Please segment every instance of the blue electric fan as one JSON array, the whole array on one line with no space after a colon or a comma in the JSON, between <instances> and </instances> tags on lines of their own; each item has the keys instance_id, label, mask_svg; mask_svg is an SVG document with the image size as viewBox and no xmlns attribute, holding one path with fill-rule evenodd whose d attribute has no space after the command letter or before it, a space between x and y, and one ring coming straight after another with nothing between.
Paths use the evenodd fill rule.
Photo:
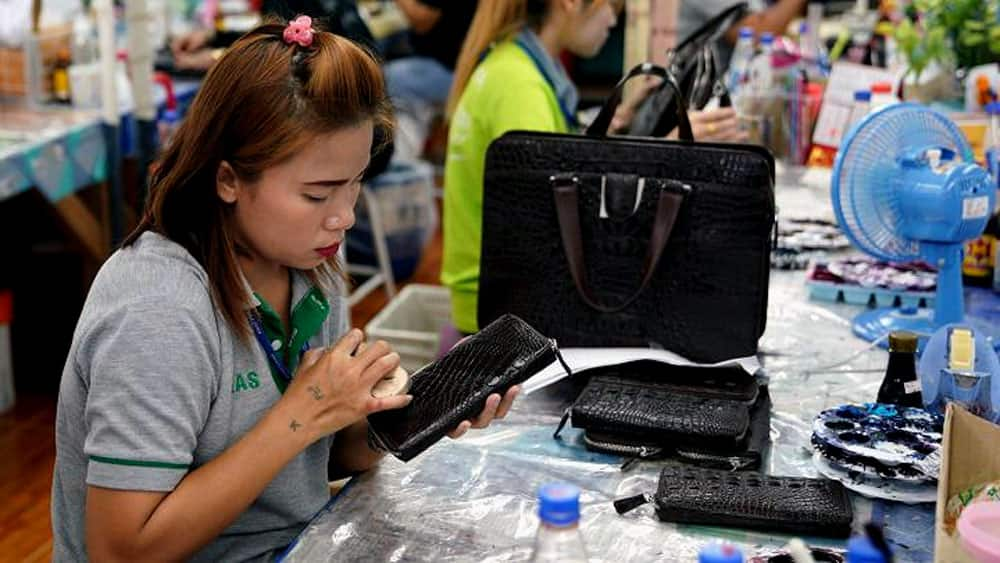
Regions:
<instances>
[{"instance_id":1,"label":"blue electric fan","mask_svg":"<svg viewBox=\"0 0 1000 563\"><path fill-rule=\"evenodd\" d=\"M834 165L831 194L834 209L839 225L855 246L877 259L893 262L923 260L939 269L934 310L912 307L882 308L860 314L854 319L852 329L855 334L869 341L881 340L889 331L907 330L926 335L948 323L965 322L978 327L984 324L965 318L961 272L964 242L982 233L994 208L997 185L986 170L975 164L970 146L957 126L942 114L919 104L901 103L887 106L869 115L853 126L844 138ZM993 327L982 327L987 335L993 333Z\"/></svg>"}]
</instances>

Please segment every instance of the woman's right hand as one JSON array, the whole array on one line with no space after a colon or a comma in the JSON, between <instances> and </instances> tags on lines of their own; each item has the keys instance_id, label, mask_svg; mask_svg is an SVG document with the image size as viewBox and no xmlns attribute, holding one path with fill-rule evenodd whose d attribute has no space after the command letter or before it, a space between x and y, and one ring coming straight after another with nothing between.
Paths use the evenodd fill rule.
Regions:
<instances>
[{"instance_id":1,"label":"woman's right hand","mask_svg":"<svg viewBox=\"0 0 1000 563\"><path fill-rule=\"evenodd\" d=\"M276 408L289 420L285 422L292 432L303 433L309 438L308 443L347 427L375 412L405 407L413 398L409 395L376 398L372 396L372 388L383 378L399 366L400 358L384 340L363 347L364 335L359 329L352 329L333 346L327 349L310 350L304 355L296 374Z\"/></svg>"},{"instance_id":2,"label":"woman's right hand","mask_svg":"<svg viewBox=\"0 0 1000 563\"><path fill-rule=\"evenodd\" d=\"M688 112L693 135L696 141L713 142L745 142L748 137L747 133L741 129L738 116L732 107L723 107L707 110L692 110Z\"/></svg>"}]
</instances>

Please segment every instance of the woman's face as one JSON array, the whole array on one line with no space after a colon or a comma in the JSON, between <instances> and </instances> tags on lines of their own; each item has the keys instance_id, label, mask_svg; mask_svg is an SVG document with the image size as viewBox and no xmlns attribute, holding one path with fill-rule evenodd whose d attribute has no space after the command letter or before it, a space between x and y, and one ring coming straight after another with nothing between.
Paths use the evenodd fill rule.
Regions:
<instances>
[{"instance_id":1,"label":"woman's face","mask_svg":"<svg viewBox=\"0 0 1000 563\"><path fill-rule=\"evenodd\" d=\"M596 0L596 2L577 2L574 10L570 11L569 18L565 27L565 48L575 55L584 58L594 57L601 49L609 37L609 32L616 24L616 0Z\"/></svg>"},{"instance_id":2,"label":"woman's face","mask_svg":"<svg viewBox=\"0 0 1000 563\"><path fill-rule=\"evenodd\" d=\"M373 136L373 123L367 120L359 124L315 137L291 158L275 166L265 169L257 181L249 183L234 179L230 186L220 178L217 184L220 197L233 205L237 240L251 252L253 260L307 271L320 265L336 253L347 232L355 223L354 209L360 190L361 177L368 165Z\"/></svg>"}]
</instances>

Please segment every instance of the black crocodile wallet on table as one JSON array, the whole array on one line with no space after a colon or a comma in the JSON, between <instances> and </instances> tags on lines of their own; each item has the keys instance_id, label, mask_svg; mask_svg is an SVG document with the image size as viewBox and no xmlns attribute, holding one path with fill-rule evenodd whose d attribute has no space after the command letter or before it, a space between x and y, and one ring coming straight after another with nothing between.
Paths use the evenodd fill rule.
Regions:
<instances>
[{"instance_id":1,"label":"black crocodile wallet on table","mask_svg":"<svg viewBox=\"0 0 1000 563\"><path fill-rule=\"evenodd\" d=\"M504 315L474 335L462 341L444 356L411 375L410 393L413 397L412 403L402 409L383 411L369 415L369 444L374 448L385 451L404 461L408 461L432 445L463 421L477 416L482 411L489 394L502 393L542 370L557 359L557 349L554 341L543 336L515 315Z\"/></svg>"},{"instance_id":2,"label":"black crocodile wallet on table","mask_svg":"<svg viewBox=\"0 0 1000 563\"><path fill-rule=\"evenodd\" d=\"M666 385L661 385L610 375L599 375L591 378L572 407L571 414L572 425L592 433L626 436L634 440L650 440L658 444L685 445L733 450L745 442L750 420L749 407L744 403L679 394Z\"/></svg>"},{"instance_id":3,"label":"black crocodile wallet on table","mask_svg":"<svg viewBox=\"0 0 1000 563\"><path fill-rule=\"evenodd\" d=\"M580 376L616 376L638 382L647 383L672 392L685 395L724 400L743 402L749 405L753 404L757 397L759 385L756 378L748 376L747 372L740 367L712 367L677 366L654 360L640 360L617 365L592 369L576 374Z\"/></svg>"},{"instance_id":4,"label":"black crocodile wallet on table","mask_svg":"<svg viewBox=\"0 0 1000 563\"><path fill-rule=\"evenodd\" d=\"M807 478L770 476L753 473L738 473L673 464L668 464L662 469L656 494L650 499L644 495L616 501L615 506L619 513L624 513L650 500L655 503L656 513L661 520L678 523L738 527L816 536L845 537L850 535L853 512L846 489L839 482Z\"/></svg>"}]
</instances>

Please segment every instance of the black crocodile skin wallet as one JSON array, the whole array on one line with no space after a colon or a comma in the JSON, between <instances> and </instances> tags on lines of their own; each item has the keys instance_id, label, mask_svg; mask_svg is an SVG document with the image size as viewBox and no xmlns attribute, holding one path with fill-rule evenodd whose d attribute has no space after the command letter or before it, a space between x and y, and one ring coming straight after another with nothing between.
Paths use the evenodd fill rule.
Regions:
<instances>
[{"instance_id":1,"label":"black crocodile skin wallet","mask_svg":"<svg viewBox=\"0 0 1000 563\"><path fill-rule=\"evenodd\" d=\"M710 367L677 366L654 360L639 360L617 365L598 368L578 373L578 376L595 376L604 375L615 376L639 382L645 382L676 393L698 397L743 402L751 406L756 400L759 386L756 377L749 377L746 371L739 367Z\"/></svg>"},{"instance_id":2,"label":"black crocodile skin wallet","mask_svg":"<svg viewBox=\"0 0 1000 563\"><path fill-rule=\"evenodd\" d=\"M515 315L504 315L474 335L462 341L444 356L411 375L410 393L414 398L408 406L397 410L382 411L369 416L369 444L374 448L385 451L404 461L408 461L435 443L461 422L479 415L490 393L505 393L510 387L523 382L558 359L555 341L545 337Z\"/></svg>"},{"instance_id":3,"label":"black crocodile skin wallet","mask_svg":"<svg viewBox=\"0 0 1000 563\"><path fill-rule=\"evenodd\" d=\"M743 403L676 393L669 385L608 375L599 375L591 378L571 409L572 425L592 433L622 435L676 446L693 445L704 448L737 450L744 443L749 427L749 406Z\"/></svg>"},{"instance_id":4,"label":"black crocodile skin wallet","mask_svg":"<svg viewBox=\"0 0 1000 563\"><path fill-rule=\"evenodd\" d=\"M807 478L770 476L753 473L737 473L668 463L661 471L657 492L653 495L640 495L614 501L616 509L621 515L647 502L654 502L657 515L661 520L678 523L749 528L814 536L845 537L850 535L853 512L846 489L839 482Z\"/></svg>"},{"instance_id":5,"label":"black crocodile skin wallet","mask_svg":"<svg viewBox=\"0 0 1000 563\"><path fill-rule=\"evenodd\" d=\"M583 438L585 446L589 449L624 456L628 459L621 469L626 470L637 461L669 458L704 467L739 471L758 470L762 464L770 444L770 419L771 403L767 385L761 385L755 403L751 408L749 431L744 442L734 448L713 448L700 444L683 445L679 447L671 443L646 437L640 438L622 434L586 431ZM740 408L741 404L735 403L732 408Z\"/></svg>"}]
</instances>

